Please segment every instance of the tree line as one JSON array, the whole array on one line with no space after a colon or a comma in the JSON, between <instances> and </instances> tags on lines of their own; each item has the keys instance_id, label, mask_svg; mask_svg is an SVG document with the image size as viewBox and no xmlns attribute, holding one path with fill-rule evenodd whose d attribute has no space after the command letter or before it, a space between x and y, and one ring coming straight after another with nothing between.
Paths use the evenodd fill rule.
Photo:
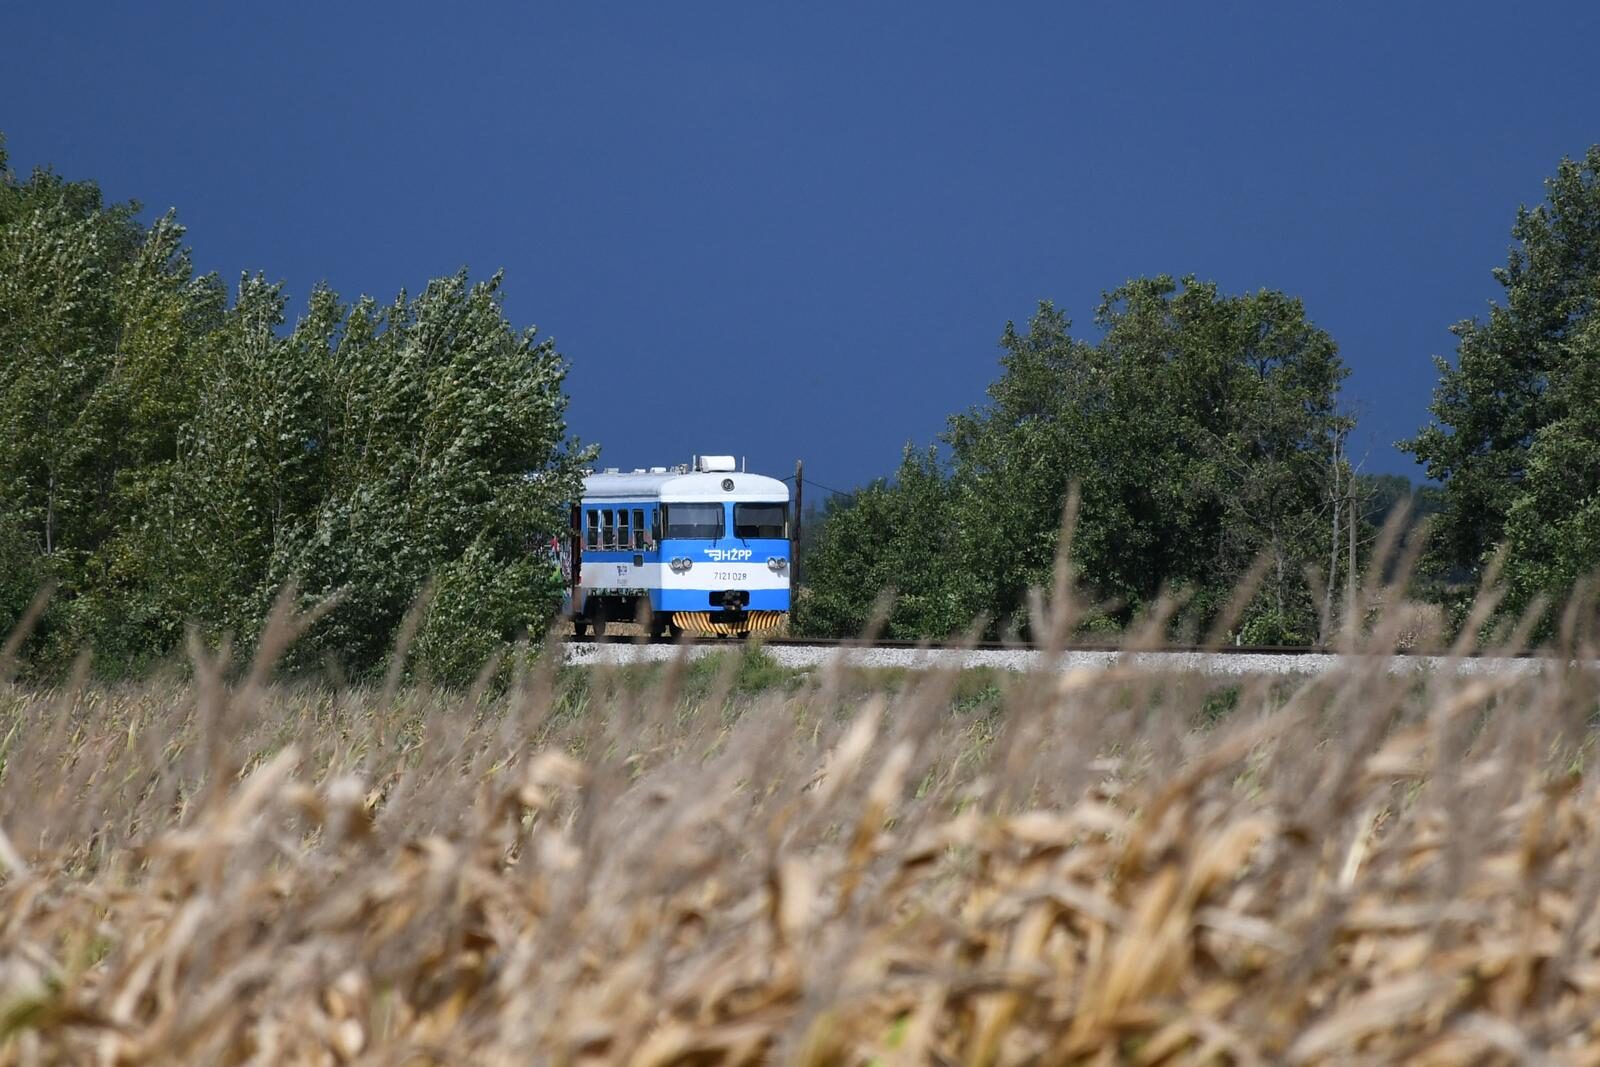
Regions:
<instances>
[{"instance_id":1,"label":"tree line","mask_svg":"<svg viewBox=\"0 0 1600 1067\"><path fill-rule=\"evenodd\" d=\"M344 302L327 287L317 287L291 326L283 288L246 274L231 295L215 275L197 275L172 214L141 226L136 204L108 205L93 182L67 181L43 169L22 180L10 173L0 141L0 635L11 631L41 587L55 590L26 650L35 665L59 667L87 647L106 670L137 670L183 648L190 623L202 641L252 646L279 591L292 585L303 606L338 598L334 608L295 648L298 661L319 666L331 655L346 672L370 671L383 659L404 616L426 587L430 603L413 643L418 664L438 678L467 678L506 637L547 624L561 591L547 548L592 454L566 437L565 361L550 342L511 327L501 307L500 276L473 283L464 272L432 281L420 294Z\"/></svg>"},{"instance_id":2,"label":"tree line","mask_svg":"<svg viewBox=\"0 0 1600 1067\"><path fill-rule=\"evenodd\" d=\"M1600 564L1600 148L1580 160L1562 160L1541 205L1517 212L1508 261L1493 272L1503 291L1486 319L1459 322L1456 360L1440 359L1430 423L1402 444L1438 484L1413 489L1406 479L1366 477L1353 470L1347 445L1355 420L1339 398L1347 370L1331 337L1312 323L1300 302L1278 291L1231 295L1195 277L1135 279L1107 293L1095 314L1098 341L1074 335L1067 316L1047 301L1021 330L1009 323L1000 339L1001 369L983 405L951 416L938 443L907 449L896 474L830 501L808 539L796 622L809 633L846 635L868 626L881 588L896 592L883 626L895 638L946 637L981 623L990 635L1028 631L1028 590L1047 586L1059 545L1063 506L1073 485L1081 494L1069 556L1078 579L1098 609L1082 623L1086 631L1121 629L1166 596L1183 605L1175 627L1207 633L1242 582L1260 582L1230 635L1244 644L1325 642L1342 621L1378 525L1400 501L1429 523L1428 549L1411 593L1439 604L1446 626L1460 627L1478 583L1497 567L1506 587L1501 617L1532 613L1545 636L1559 623L1556 609Z\"/></svg>"},{"instance_id":3,"label":"tree line","mask_svg":"<svg viewBox=\"0 0 1600 1067\"><path fill-rule=\"evenodd\" d=\"M24 652L39 669L60 669L87 647L106 670L137 670L183 649L188 638L250 646L281 590L333 608L293 652L298 662L366 673L380 667L412 605L428 591L414 643L418 665L442 680L467 677L510 638L548 626L561 588L548 548L594 454L567 435L564 356L503 314L500 276L474 282L463 271L383 303L316 288L292 322L283 288L246 273L231 292L215 275L197 274L173 214L142 225L138 204L107 204L94 182L11 173L0 139L0 637L12 630L42 588L54 590ZM1094 605L1085 630L1121 630L1166 596L1183 604L1174 628L1207 633L1248 578L1256 590L1229 635L1242 643L1321 642L1343 623L1347 592L1365 569L1377 525L1402 500L1432 525L1417 589L1460 625L1470 593L1491 569L1504 576L1507 614L1558 606L1600 561L1600 150L1560 163L1543 203L1516 213L1508 262L1493 273L1504 291L1486 318L1457 324L1457 358L1442 361L1429 424L1405 443L1437 485L1362 475L1348 453L1355 418L1339 393L1348 372L1334 341L1293 297L1273 290L1233 295L1196 276L1135 278L1105 293L1086 336L1051 302L1000 336L1000 370L983 403L951 416L938 442L907 447L895 475L833 499L808 526L794 624L810 633L856 634L869 624L877 590L893 590L886 628L895 637L947 637L981 622L991 634L1029 631L1029 590L1048 585L1059 548L1065 502L1078 493L1070 564Z\"/></svg>"}]
</instances>

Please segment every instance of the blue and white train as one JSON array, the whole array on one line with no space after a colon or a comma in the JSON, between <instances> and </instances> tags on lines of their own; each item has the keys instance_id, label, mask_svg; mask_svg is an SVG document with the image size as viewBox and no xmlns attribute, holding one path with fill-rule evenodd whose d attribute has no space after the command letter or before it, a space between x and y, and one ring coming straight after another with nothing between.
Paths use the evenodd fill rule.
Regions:
<instances>
[{"instance_id":1,"label":"blue and white train","mask_svg":"<svg viewBox=\"0 0 1600 1067\"><path fill-rule=\"evenodd\" d=\"M790 608L790 540L789 488L783 481L738 470L732 456L697 456L691 465L596 473L585 477L583 499L572 508L572 535L561 562L569 582L563 608L577 635L606 633L607 622L643 620L654 637L664 633L739 636L773 631L784 623Z\"/></svg>"}]
</instances>

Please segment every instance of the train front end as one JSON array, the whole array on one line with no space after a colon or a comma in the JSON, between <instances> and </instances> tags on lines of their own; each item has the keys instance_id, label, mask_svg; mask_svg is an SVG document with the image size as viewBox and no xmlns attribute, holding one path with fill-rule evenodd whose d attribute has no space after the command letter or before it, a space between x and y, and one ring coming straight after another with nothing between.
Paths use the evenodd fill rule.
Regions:
<instances>
[{"instance_id":1,"label":"train front end","mask_svg":"<svg viewBox=\"0 0 1600 1067\"><path fill-rule=\"evenodd\" d=\"M773 478L734 471L731 457L701 457L696 470L663 486L659 587L652 596L652 609L669 619L672 631L696 635L739 636L772 633L785 624L790 608L791 547L788 486Z\"/></svg>"}]
</instances>

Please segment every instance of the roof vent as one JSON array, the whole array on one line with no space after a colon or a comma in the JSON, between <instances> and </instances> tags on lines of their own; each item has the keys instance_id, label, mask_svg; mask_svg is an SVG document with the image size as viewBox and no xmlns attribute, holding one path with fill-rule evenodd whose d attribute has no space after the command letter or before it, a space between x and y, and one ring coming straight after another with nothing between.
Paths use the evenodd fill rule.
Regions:
<instances>
[{"instance_id":1,"label":"roof vent","mask_svg":"<svg viewBox=\"0 0 1600 1067\"><path fill-rule=\"evenodd\" d=\"M649 468L649 473L654 474L665 474L668 472L668 468L664 466L656 466Z\"/></svg>"},{"instance_id":2,"label":"roof vent","mask_svg":"<svg viewBox=\"0 0 1600 1067\"><path fill-rule=\"evenodd\" d=\"M735 456L727 455L703 455L698 458L698 470L702 472L734 472L736 468Z\"/></svg>"},{"instance_id":3,"label":"roof vent","mask_svg":"<svg viewBox=\"0 0 1600 1067\"><path fill-rule=\"evenodd\" d=\"M620 474L620 469L616 467L608 467L604 469L604 474Z\"/></svg>"}]
</instances>

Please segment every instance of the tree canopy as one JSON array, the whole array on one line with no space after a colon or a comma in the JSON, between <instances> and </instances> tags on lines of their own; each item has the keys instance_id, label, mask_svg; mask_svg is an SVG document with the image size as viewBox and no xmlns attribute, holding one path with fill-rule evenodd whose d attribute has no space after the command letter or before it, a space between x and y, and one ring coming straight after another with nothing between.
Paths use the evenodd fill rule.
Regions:
<instances>
[{"instance_id":1,"label":"tree canopy","mask_svg":"<svg viewBox=\"0 0 1600 1067\"><path fill-rule=\"evenodd\" d=\"M383 303L316 288L293 318L282 286L246 273L234 289L195 270L175 214L143 222L138 204L108 204L95 184L40 170L21 181L9 170L0 138L0 634L9 631L41 586L56 593L29 649L35 663L59 665L87 646L115 670L172 653L192 623L206 638L252 642L284 587L310 602L337 596L339 605L296 649L303 662L332 655L357 672L377 666L418 593L433 589L416 650L435 677L464 678L510 636L545 625L561 592L549 548L592 453L566 436L565 361L551 342L506 320L500 275L474 282L464 270ZM1484 319L1458 323L1456 360L1440 360L1431 423L1406 443L1438 487L1353 472L1344 446L1353 424L1339 397L1347 370L1331 337L1311 321L1300 301L1274 289L1234 295L1195 277L1138 277L1104 294L1085 335L1051 302L1000 334L1000 369L983 403L953 415L937 444L906 449L896 474L829 502L803 551L796 622L810 633L859 634L884 589L896 594L885 625L891 637L946 637L981 622L991 634L1030 631L1030 590L1050 586L1068 494L1081 500L1069 558L1080 585L1099 607L1084 625L1120 629L1169 594L1184 604L1177 627L1209 630L1248 574L1259 582L1232 633L1247 644L1327 639L1372 528L1398 503L1432 515L1434 574L1471 579L1503 552L1511 611L1559 598L1600 567L1600 146L1559 164L1543 204L1517 212L1499 300Z\"/></svg>"},{"instance_id":2,"label":"tree canopy","mask_svg":"<svg viewBox=\"0 0 1600 1067\"><path fill-rule=\"evenodd\" d=\"M1001 376L988 388L989 403L953 417L944 438L950 455L946 471L932 454L909 454L894 485L878 484L832 513L805 570L819 610L803 621L820 630L847 632L864 617L863 582L881 576L901 594L891 627L939 637L981 616L996 630L1025 623L1027 591L1050 582L1066 494L1079 485L1082 504L1071 559L1090 593L1107 606L1106 623L1123 624L1166 592L1186 595L1195 624L1209 623L1259 556L1269 561L1266 582L1243 625L1253 640L1312 640L1322 620L1305 568L1331 559L1329 509L1350 480L1338 446L1350 423L1338 410L1338 387L1347 372L1330 337L1308 320L1300 302L1274 291L1227 297L1212 283L1161 276L1134 280L1105 295L1096 315L1099 342L1073 337L1068 319L1051 303L1042 304L1023 332L1008 324L1001 338ZM934 530L940 547L920 563L899 530Z\"/></svg>"},{"instance_id":3,"label":"tree canopy","mask_svg":"<svg viewBox=\"0 0 1600 1067\"><path fill-rule=\"evenodd\" d=\"M795 610L802 625L811 632L856 636L867 629L880 592L895 591L884 626L885 635L898 640L957 633L972 623L971 605L978 599L974 589L984 576L964 573L955 565L960 549L950 482L943 476L936 448L920 452L908 447L894 479L879 479L847 498L833 497L823 512L814 544L805 549L804 568L807 583Z\"/></svg>"},{"instance_id":4,"label":"tree canopy","mask_svg":"<svg viewBox=\"0 0 1600 1067\"><path fill-rule=\"evenodd\" d=\"M1486 318L1458 323L1456 361L1437 359L1441 377L1431 402L1432 422L1403 446L1413 451L1430 476L1443 482L1442 509L1435 527L1435 564L1476 577L1496 550L1506 549L1512 608L1527 606L1539 595L1562 597L1576 580L1600 565L1600 377L1595 368L1600 356L1600 144L1580 160L1564 159L1547 183L1545 203L1518 211L1511 233L1515 241L1505 265L1493 271L1503 293Z\"/></svg>"},{"instance_id":5,"label":"tree canopy","mask_svg":"<svg viewBox=\"0 0 1600 1067\"><path fill-rule=\"evenodd\" d=\"M136 204L106 205L93 182L69 182L43 170L20 182L8 170L0 184L0 569L0 633L7 632L39 585L54 581L58 592L34 646L45 660L86 645L115 664L162 654L178 646L186 622L250 642L280 589L293 582L307 601L339 593L343 602L299 648L301 657L333 652L351 669L367 669L383 656L400 619L431 577L436 583L433 610L419 638L419 653L437 674L455 677L475 669L499 640L544 624L559 594L557 573L544 548L559 529L589 455L566 441L563 359L550 342L510 326L500 305L500 276L472 284L463 271L382 306L367 297L348 305L320 287L291 328L282 287L244 276L231 302L215 276L196 276L171 214L142 227Z\"/></svg>"}]
</instances>

